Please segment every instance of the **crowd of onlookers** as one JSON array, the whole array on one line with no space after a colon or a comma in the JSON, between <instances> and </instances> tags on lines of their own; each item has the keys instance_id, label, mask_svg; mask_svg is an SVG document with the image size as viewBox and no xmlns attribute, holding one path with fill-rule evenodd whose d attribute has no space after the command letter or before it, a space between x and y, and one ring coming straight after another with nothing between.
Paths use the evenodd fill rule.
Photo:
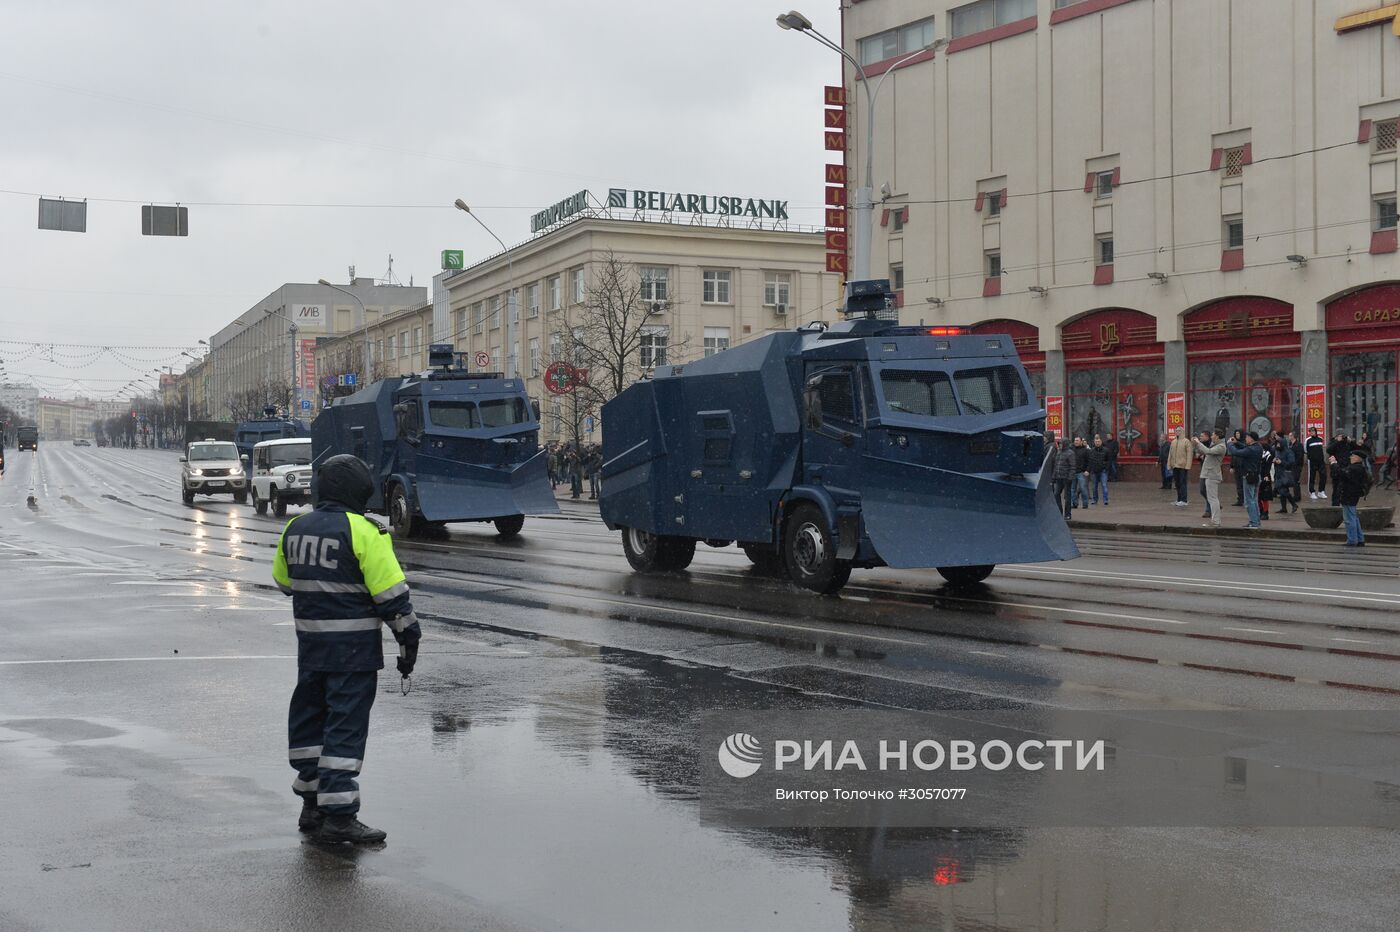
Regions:
<instances>
[{"instance_id":1,"label":"crowd of onlookers","mask_svg":"<svg viewBox=\"0 0 1400 932\"><path fill-rule=\"evenodd\" d=\"M548 473L552 489L557 489L560 484L568 484L571 498L577 499L581 497L585 480L589 488L588 499L597 499L600 488L602 459L601 446L595 443L569 443L549 443L546 448Z\"/></svg>"},{"instance_id":2,"label":"crowd of onlookers","mask_svg":"<svg viewBox=\"0 0 1400 932\"><path fill-rule=\"evenodd\" d=\"M1339 430L1329 442L1314 428L1301 440L1295 433L1260 435L1235 429L1228 438L1219 431L1203 431L1192 438L1181 428L1173 436L1163 436L1157 450L1162 489L1175 491L1175 507L1187 507L1191 470L1199 461L1198 488L1205 505L1203 526L1221 527L1220 486L1226 482L1226 457L1236 492L1234 505L1245 508L1250 528L1259 528L1276 502L1280 514L1297 513L1302 502L1304 477L1310 501L1327 500L1330 483L1333 503L1342 508L1349 546L1365 546L1356 507L1377 482L1388 488L1396 485L1400 451L1393 443L1382 467L1369 434L1354 439ZM1118 446L1111 434L1094 437L1091 444L1076 435L1069 443L1047 433L1047 459L1053 459L1051 474L1056 502L1067 520L1075 509L1108 502L1108 483L1116 478Z\"/></svg>"}]
</instances>

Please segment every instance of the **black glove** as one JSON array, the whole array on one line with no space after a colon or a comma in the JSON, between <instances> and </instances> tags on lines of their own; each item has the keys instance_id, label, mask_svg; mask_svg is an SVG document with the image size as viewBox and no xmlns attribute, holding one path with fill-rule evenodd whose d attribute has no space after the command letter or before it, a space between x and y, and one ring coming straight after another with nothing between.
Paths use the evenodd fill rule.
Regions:
<instances>
[{"instance_id":1,"label":"black glove","mask_svg":"<svg viewBox=\"0 0 1400 932\"><path fill-rule=\"evenodd\" d=\"M407 677L411 675L415 666L418 653L418 646L416 643L411 645L402 645L400 655L396 662L396 666L402 677Z\"/></svg>"}]
</instances>

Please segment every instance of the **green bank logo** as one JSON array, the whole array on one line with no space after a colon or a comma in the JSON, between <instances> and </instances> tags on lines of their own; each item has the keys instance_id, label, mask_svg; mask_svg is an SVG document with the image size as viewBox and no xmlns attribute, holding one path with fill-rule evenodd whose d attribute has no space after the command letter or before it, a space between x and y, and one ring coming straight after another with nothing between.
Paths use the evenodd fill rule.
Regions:
<instances>
[{"instance_id":1,"label":"green bank logo","mask_svg":"<svg viewBox=\"0 0 1400 932\"><path fill-rule=\"evenodd\" d=\"M608 194L608 207L611 209L625 209L627 206L627 189L611 188Z\"/></svg>"},{"instance_id":2,"label":"green bank logo","mask_svg":"<svg viewBox=\"0 0 1400 932\"><path fill-rule=\"evenodd\" d=\"M443 250L441 254L441 268L444 270L458 270L464 268L464 250Z\"/></svg>"}]
</instances>

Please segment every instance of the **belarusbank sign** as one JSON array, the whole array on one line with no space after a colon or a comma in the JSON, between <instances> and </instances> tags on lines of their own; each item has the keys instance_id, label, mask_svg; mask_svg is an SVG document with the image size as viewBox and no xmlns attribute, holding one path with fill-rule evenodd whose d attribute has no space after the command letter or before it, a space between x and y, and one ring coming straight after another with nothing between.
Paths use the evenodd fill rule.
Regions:
<instances>
[{"instance_id":1,"label":"belarusbank sign","mask_svg":"<svg viewBox=\"0 0 1400 932\"><path fill-rule=\"evenodd\" d=\"M608 210L625 210L696 214L764 219L789 220L788 201L749 198L733 195L704 195L634 189L613 188L608 191L607 206ZM589 208L589 191L583 190L533 215L531 223L531 233L537 233Z\"/></svg>"}]
</instances>

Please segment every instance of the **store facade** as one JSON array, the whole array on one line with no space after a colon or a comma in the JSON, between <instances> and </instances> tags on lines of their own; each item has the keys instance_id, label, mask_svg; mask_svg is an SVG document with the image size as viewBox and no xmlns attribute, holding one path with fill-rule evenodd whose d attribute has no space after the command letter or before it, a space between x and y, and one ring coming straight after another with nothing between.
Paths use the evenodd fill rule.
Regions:
<instances>
[{"instance_id":1,"label":"store facade","mask_svg":"<svg viewBox=\"0 0 1400 932\"><path fill-rule=\"evenodd\" d=\"M1065 405L1069 435L1090 439L1097 434L1113 433L1120 443L1120 461L1130 463L1155 459L1160 426L1165 375L1164 345L1157 340L1157 321L1150 315L1128 308L1112 308L1095 311L1068 322L1060 329L1064 365Z\"/></svg>"},{"instance_id":2,"label":"store facade","mask_svg":"<svg viewBox=\"0 0 1400 932\"><path fill-rule=\"evenodd\" d=\"M1043 400L1046 395L1046 355L1040 346L1039 330L1031 324L1009 319L998 319L980 323L972 328L973 333L986 334L1009 335L1024 367L1037 398Z\"/></svg>"},{"instance_id":3,"label":"store facade","mask_svg":"<svg viewBox=\"0 0 1400 932\"><path fill-rule=\"evenodd\" d=\"M1265 435L1275 431L1285 434L1300 427L1302 374L1300 334L1294 330L1294 308L1288 303L1264 297L1230 297L1213 302L1183 315L1182 330L1187 352L1188 422L1193 433L1218 429L1226 437L1236 428Z\"/></svg>"},{"instance_id":4,"label":"store facade","mask_svg":"<svg viewBox=\"0 0 1400 932\"><path fill-rule=\"evenodd\" d=\"M1385 283L1358 290L1331 301L1326 308L1331 429L1344 431L1354 439L1368 433L1378 456L1384 456L1394 444L1397 418L1400 414L1400 283Z\"/></svg>"}]
</instances>

